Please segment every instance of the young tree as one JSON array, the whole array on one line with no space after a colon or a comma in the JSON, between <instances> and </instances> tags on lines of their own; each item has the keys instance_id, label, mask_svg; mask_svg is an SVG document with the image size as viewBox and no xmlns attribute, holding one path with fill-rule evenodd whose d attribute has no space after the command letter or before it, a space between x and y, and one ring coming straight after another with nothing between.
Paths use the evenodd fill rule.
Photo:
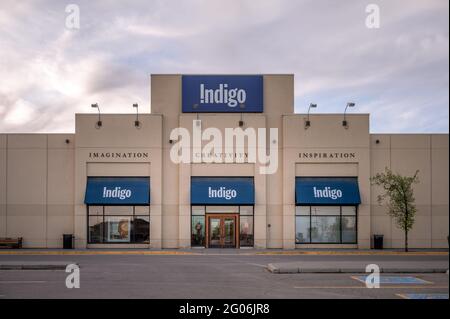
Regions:
<instances>
[{"instance_id":1,"label":"young tree","mask_svg":"<svg viewBox=\"0 0 450 319\"><path fill-rule=\"evenodd\" d=\"M413 176L404 176L394 173L389 169L385 167L385 172L376 174L371 180L372 184L382 187L385 192L377 197L378 203L381 204L386 200L389 211L388 212L390 216L394 218L399 228L403 230L405 235L405 251L408 252L408 234L414 225L416 210L413 188L413 184L419 183L418 175L419 171L417 170Z\"/></svg>"}]
</instances>

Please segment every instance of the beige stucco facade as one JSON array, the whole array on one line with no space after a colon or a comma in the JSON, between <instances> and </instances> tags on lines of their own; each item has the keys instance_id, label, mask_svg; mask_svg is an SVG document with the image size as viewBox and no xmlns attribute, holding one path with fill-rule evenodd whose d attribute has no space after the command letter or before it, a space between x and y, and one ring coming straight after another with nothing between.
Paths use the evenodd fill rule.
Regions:
<instances>
[{"instance_id":1,"label":"beige stucco facade","mask_svg":"<svg viewBox=\"0 0 450 319\"><path fill-rule=\"evenodd\" d=\"M69 134L1 134L0 140L0 237L24 237L26 247L46 247L53 248L61 246L62 234L73 232L74 224L74 136ZM72 143L66 144L65 139L69 139Z\"/></svg>"},{"instance_id":2,"label":"beige stucco facade","mask_svg":"<svg viewBox=\"0 0 450 319\"><path fill-rule=\"evenodd\" d=\"M295 226L292 222L295 215L295 176L316 177L357 177L361 196L361 203L358 208L358 248L369 248L371 228L370 211L371 196L370 187L370 155L369 116L365 114L347 116L348 128L342 127L342 116L336 115L310 115L311 126L305 130L306 115L284 115L284 183L283 236L284 242L283 247L295 248ZM338 158L329 158L322 155L339 153ZM354 244L346 247L356 247Z\"/></svg>"},{"instance_id":3,"label":"beige stucco facade","mask_svg":"<svg viewBox=\"0 0 450 319\"><path fill-rule=\"evenodd\" d=\"M305 128L306 114L294 114L294 77L290 75L264 75L264 113L226 114L210 113L194 114L181 112L181 75L151 75L151 114L139 114L140 128L135 128L135 114L102 114L102 127L96 128L97 114L76 114L76 134L0 134L0 237L24 237L24 247L37 248L51 248L62 247L62 234L74 234L76 248L112 247L161 248L187 248L191 246L191 220L190 183L191 177L213 176L228 177L253 177L255 188L254 217L254 247L288 249L318 247L341 248L370 248L372 234L383 234L386 248L398 248L403 246L403 235L386 212L387 208L377 204L378 189L370 184L370 177L388 167L401 174L412 174L419 169L420 183L414 188L418 211L415 225L410 235L410 248L446 248L449 223L448 134L370 134L369 114L347 114L348 127L342 127L342 114L310 114L311 127ZM88 244L87 208L84 202L87 178L96 176L128 177L145 176L150 177L150 244ZM296 176L311 177L357 177L361 198L357 220L357 243L348 245L295 244L295 180ZM203 157L202 148L190 147L191 154L200 158L196 163L174 163L169 155L175 143L171 139L171 131L179 127L185 128L192 134L194 120L201 120L201 129L216 128L224 134L226 128L237 128L240 120L244 122L243 128L278 128L278 138L276 142L266 139L267 145L275 143L278 153L278 168L274 174L260 174L261 163L244 157L243 163L209 163ZM246 154L246 149L223 149L223 154Z\"/></svg>"}]
</instances>

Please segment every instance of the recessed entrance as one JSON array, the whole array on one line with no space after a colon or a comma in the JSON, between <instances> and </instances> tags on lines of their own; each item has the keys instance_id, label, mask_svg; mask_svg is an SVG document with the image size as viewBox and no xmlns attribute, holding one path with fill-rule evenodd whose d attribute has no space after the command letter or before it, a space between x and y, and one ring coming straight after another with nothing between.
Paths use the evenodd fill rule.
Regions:
<instances>
[{"instance_id":1,"label":"recessed entrance","mask_svg":"<svg viewBox=\"0 0 450 319\"><path fill-rule=\"evenodd\" d=\"M214 214L207 214L206 217L207 221L206 225L207 227L206 231L207 235L207 242L206 244L208 248L237 248L239 243L238 236L239 232L237 228L239 215L235 214L226 214L222 215Z\"/></svg>"}]
</instances>

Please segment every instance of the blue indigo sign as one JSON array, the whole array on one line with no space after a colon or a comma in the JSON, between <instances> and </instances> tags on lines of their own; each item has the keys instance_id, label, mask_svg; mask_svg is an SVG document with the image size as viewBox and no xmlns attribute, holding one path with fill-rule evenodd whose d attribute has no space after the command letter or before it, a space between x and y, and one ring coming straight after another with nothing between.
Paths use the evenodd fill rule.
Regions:
<instances>
[{"instance_id":1,"label":"blue indigo sign","mask_svg":"<svg viewBox=\"0 0 450 319\"><path fill-rule=\"evenodd\" d=\"M320 177L296 177L296 204L301 204L310 205L314 204L335 205L357 205L361 203L357 178L350 177L336 178L332 177L328 178Z\"/></svg>"},{"instance_id":2,"label":"blue indigo sign","mask_svg":"<svg viewBox=\"0 0 450 319\"><path fill-rule=\"evenodd\" d=\"M104 204L109 205L125 204L130 205L130 204L137 205L148 205L150 202L150 181L149 177L88 177L85 198L85 203L89 205L100 205Z\"/></svg>"},{"instance_id":3,"label":"blue indigo sign","mask_svg":"<svg viewBox=\"0 0 450 319\"><path fill-rule=\"evenodd\" d=\"M263 113L263 76L259 75L182 75L182 112L187 113L199 113L203 112L214 113Z\"/></svg>"},{"instance_id":4,"label":"blue indigo sign","mask_svg":"<svg viewBox=\"0 0 450 319\"><path fill-rule=\"evenodd\" d=\"M212 205L217 204L224 205L228 204L237 205L254 205L254 183L252 177L191 177L191 204L196 205L207 204Z\"/></svg>"}]
</instances>

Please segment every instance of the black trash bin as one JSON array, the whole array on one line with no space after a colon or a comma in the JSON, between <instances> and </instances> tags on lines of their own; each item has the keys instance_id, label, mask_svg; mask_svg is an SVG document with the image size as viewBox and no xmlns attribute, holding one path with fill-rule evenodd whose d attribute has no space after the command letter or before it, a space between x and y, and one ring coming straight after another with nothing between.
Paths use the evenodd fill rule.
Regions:
<instances>
[{"instance_id":1,"label":"black trash bin","mask_svg":"<svg viewBox=\"0 0 450 319\"><path fill-rule=\"evenodd\" d=\"M374 249L383 249L383 235L374 235L373 237L374 245Z\"/></svg>"},{"instance_id":2,"label":"black trash bin","mask_svg":"<svg viewBox=\"0 0 450 319\"><path fill-rule=\"evenodd\" d=\"M63 234L63 249L73 249L73 242L74 236L71 234Z\"/></svg>"}]
</instances>

